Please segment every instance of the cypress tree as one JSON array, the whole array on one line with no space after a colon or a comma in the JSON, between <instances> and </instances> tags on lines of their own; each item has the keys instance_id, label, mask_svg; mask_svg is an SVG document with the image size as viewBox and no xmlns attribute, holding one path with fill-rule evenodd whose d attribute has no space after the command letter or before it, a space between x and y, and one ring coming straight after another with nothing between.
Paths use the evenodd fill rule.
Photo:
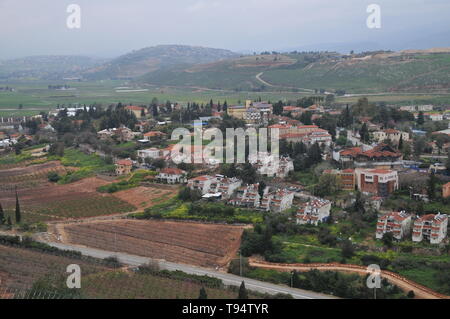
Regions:
<instances>
[{"instance_id":1,"label":"cypress tree","mask_svg":"<svg viewBox=\"0 0 450 319\"><path fill-rule=\"evenodd\" d=\"M17 224L21 222L21 213L19 200L17 190L17 186L16 188L16 203L15 216L16 222Z\"/></svg>"},{"instance_id":2,"label":"cypress tree","mask_svg":"<svg viewBox=\"0 0 450 319\"><path fill-rule=\"evenodd\" d=\"M0 202L0 225L4 224L5 220L5 217L3 208Z\"/></svg>"},{"instance_id":3,"label":"cypress tree","mask_svg":"<svg viewBox=\"0 0 450 319\"><path fill-rule=\"evenodd\" d=\"M202 287L199 292L199 296L198 299L207 299L207 295L206 291L204 287Z\"/></svg>"},{"instance_id":4,"label":"cypress tree","mask_svg":"<svg viewBox=\"0 0 450 319\"><path fill-rule=\"evenodd\" d=\"M241 286L240 284L238 299L248 299L248 295L245 285L244 281L242 281Z\"/></svg>"}]
</instances>

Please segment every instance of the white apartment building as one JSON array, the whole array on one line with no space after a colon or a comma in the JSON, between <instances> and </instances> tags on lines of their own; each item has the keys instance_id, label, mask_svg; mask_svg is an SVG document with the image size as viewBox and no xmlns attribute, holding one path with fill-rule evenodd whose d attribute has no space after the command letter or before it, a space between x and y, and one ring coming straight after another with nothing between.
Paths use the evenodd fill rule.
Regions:
<instances>
[{"instance_id":1,"label":"white apartment building","mask_svg":"<svg viewBox=\"0 0 450 319\"><path fill-rule=\"evenodd\" d=\"M376 231L376 239L382 239L384 234L388 233L392 233L395 239L400 240L406 236L410 234L411 229L412 221L411 215L403 211L401 212L394 212L388 213L382 216L378 219Z\"/></svg>"},{"instance_id":2,"label":"white apartment building","mask_svg":"<svg viewBox=\"0 0 450 319\"><path fill-rule=\"evenodd\" d=\"M290 191L278 189L274 191L266 193L261 200L260 209L267 211L277 212L281 212L291 208L294 197L294 193Z\"/></svg>"},{"instance_id":3,"label":"white apartment building","mask_svg":"<svg viewBox=\"0 0 450 319\"><path fill-rule=\"evenodd\" d=\"M421 217L415 220L413 228L412 239L415 242L420 242L423 240L429 241L432 244L438 244L442 242L447 236L448 217L446 214L440 214L434 215L436 214L428 214Z\"/></svg>"},{"instance_id":4,"label":"white apartment building","mask_svg":"<svg viewBox=\"0 0 450 319\"><path fill-rule=\"evenodd\" d=\"M311 200L307 203L305 207L299 209L296 218L296 223L301 225L306 224L312 224L316 226L320 223L325 222L329 218L330 214L331 206L331 202L324 199L316 198Z\"/></svg>"}]
</instances>

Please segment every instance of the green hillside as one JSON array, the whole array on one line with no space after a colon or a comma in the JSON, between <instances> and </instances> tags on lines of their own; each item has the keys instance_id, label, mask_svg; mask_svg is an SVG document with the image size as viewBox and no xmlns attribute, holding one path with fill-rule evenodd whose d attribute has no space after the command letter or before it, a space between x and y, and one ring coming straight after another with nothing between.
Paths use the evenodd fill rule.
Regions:
<instances>
[{"instance_id":1,"label":"green hillside","mask_svg":"<svg viewBox=\"0 0 450 319\"><path fill-rule=\"evenodd\" d=\"M105 79L132 78L144 75L146 73L182 65L184 66L203 63L207 63L224 59L235 58L237 54L227 50L183 45L160 45L157 46L145 48L126 54L98 67L93 68L84 73L84 77L91 79Z\"/></svg>"},{"instance_id":2,"label":"green hillside","mask_svg":"<svg viewBox=\"0 0 450 319\"><path fill-rule=\"evenodd\" d=\"M175 68L148 73L140 79L144 82L157 85L186 86L219 89L265 91L301 91L305 89L323 89L329 92L344 90L349 93L408 92L450 92L450 50L427 50L410 52L361 54L352 56L343 56L331 53L305 53L281 55L277 54L250 56L187 68Z\"/></svg>"}]
</instances>

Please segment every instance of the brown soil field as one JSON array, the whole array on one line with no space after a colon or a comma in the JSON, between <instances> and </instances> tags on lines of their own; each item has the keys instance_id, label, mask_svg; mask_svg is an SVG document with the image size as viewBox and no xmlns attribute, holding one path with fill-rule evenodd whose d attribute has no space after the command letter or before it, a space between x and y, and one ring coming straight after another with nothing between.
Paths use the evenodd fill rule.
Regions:
<instances>
[{"instance_id":1,"label":"brown soil field","mask_svg":"<svg viewBox=\"0 0 450 319\"><path fill-rule=\"evenodd\" d=\"M109 194L100 194L95 190L100 186L110 183L110 182L96 177L88 178L72 183L64 185L60 185L48 182L47 175L49 171L57 171L64 168L57 162L50 162L42 164L19 167L6 170L0 170L0 202L5 210L14 210L15 206L15 187L17 186L19 198L24 219L27 222L47 221L58 220L68 218L80 218L121 213L134 211L136 208L131 204Z\"/></svg>"},{"instance_id":2,"label":"brown soil field","mask_svg":"<svg viewBox=\"0 0 450 319\"><path fill-rule=\"evenodd\" d=\"M66 269L68 265L77 264L81 267L82 274L86 275L109 269L104 266L95 264L76 258L63 257L26 249L0 245L0 277L2 280L0 283L0 294L4 293L7 294L25 290L30 288L33 283L44 276L49 275L56 277L62 275L67 276Z\"/></svg>"},{"instance_id":3,"label":"brown soil field","mask_svg":"<svg viewBox=\"0 0 450 319\"><path fill-rule=\"evenodd\" d=\"M76 168L65 167L61 165L59 161L46 162L46 163L31 165L28 166L24 165L12 168L4 169L0 169L0 186L5 186L12 185L16 186L21 187L21 184L29 183L34 181L47 180L47 176L49 172L55 172L63 174L69 170L76 170Z\"/></svg>"},{"instance_id":4,"label":"brown soil field","mask_svg":"<svg viewBox=\"0 0 450 319\"><path fill-rule=\"evenodd\" d=\"M114 193L112 195L140 209L144 209L150 207L163 201L171 198L177 195L178 191L178 186L168 185L154 185L156 186L143 187L143 186Z\"/></svg>"},{"instance_id":5,"label":"brown soil field","mask_svg":"<svg viewBox=\"0 0 450 319\"><path fill-rule=\"evenodd\" d=\"M239 249L243 227L226 225L163 221L119 220L114 221L95 221L78 224L65 224L58 225L59 232L63 242L88 246L115 252L115 251L181 263L209 267L222 267L227 265Z\"/></svg>"}]
</instances>

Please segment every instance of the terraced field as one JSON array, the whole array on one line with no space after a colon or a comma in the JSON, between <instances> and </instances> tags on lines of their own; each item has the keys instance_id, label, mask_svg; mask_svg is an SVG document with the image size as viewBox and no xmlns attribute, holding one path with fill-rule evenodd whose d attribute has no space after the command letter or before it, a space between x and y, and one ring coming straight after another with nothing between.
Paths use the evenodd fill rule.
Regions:
<instances>
[{"instance_id":1,"label":"terraced field","mask_svg":"<svg viewBox=\"0 0 450 319\"><path fill-rule=\"evenodd\" d=\"M72 244L78 244L106 250L122 252L159 259L163 259L174 262L210 267L224 267L236 253L239 247L243 228L237 226L161 221L116 220L118 221L96 221L79 224L58 225L59 231L63 241Z\"/></svg>"}]
</instances>

